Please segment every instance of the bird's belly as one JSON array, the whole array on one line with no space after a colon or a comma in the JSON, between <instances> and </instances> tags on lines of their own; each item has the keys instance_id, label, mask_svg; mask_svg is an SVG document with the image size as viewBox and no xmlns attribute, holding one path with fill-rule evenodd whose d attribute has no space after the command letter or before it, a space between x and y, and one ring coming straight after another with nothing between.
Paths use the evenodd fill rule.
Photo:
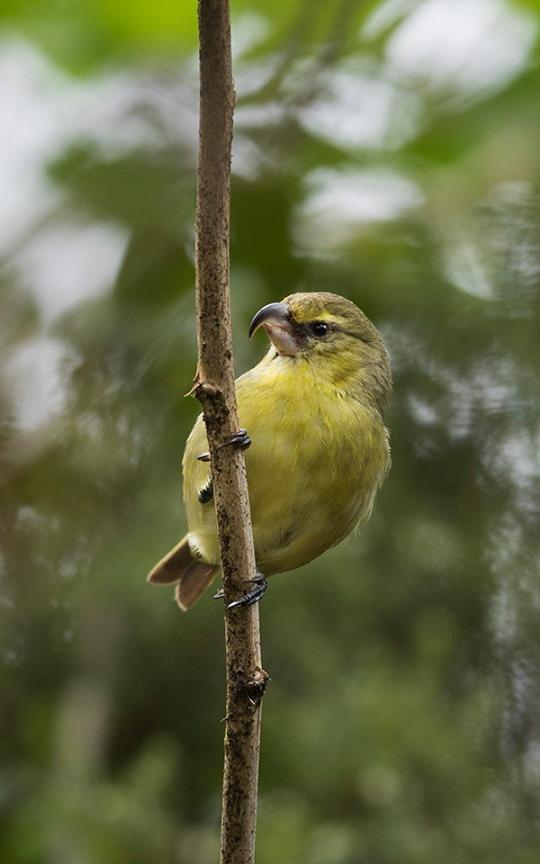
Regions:
<instances>
[{"instance_id":1,"label":"bird's belly","mask_svg":"<svg viewBox=\"0 0 540 864\"><path fill-rule=\"evenodd\" d=\"M307 563L338 543L349 534L358 520L361 507L355 503L346 507L340 506L329 506L328 499L311 498L306 509L296 510L292 507L286 515L272 521L254 519L254 537L256 558L259 569L267 575L278 572L294 569Z\"/></svg>"},{"instance_id":2,"label":"bird's belly","mask_svg":"<svg viewBox=\"0 0 540 864\"><path fill-rule=\"evenodd\" d=\"M267 575L301 566L344 539L363 516L368 514L380 477L378 467L373 465L370 443L350 423L330 429L312 417L308 423L297 422L296 428L274 429L270 445L265 453L259 452L255 442L247 457L247 465L256 558L259 569Z\"/></svg>"},{"instance_id":3,"label":"bird's belly","mask_svg":"<svg viewBox=\"0 0 540 864\"><path fill-rule=\"evenodd\" d=\"M310 561L345 538L359 521L368 516L376 491L386 472L388 457L386 434L380 416L368 408L350 400L313 400L312 405L304 403L301 408L281 398L281 411L276 411L275 402L265 410L264 397L271 398L271 394L261 394L257 400L245 400L239 392L240 423L250 434L253 445L245 452L256 558L259 569L266 575L296 568ZM186 496L190 543L210 563L220 562L214 508L211 502L201 505L192 497ZM197 475L206 469L192 455L188 461L198 478L196 488L201 488L205 481ZM204 442L197 439L192 448L197 454L204 449Z\"/></svg>"}]
</instances>

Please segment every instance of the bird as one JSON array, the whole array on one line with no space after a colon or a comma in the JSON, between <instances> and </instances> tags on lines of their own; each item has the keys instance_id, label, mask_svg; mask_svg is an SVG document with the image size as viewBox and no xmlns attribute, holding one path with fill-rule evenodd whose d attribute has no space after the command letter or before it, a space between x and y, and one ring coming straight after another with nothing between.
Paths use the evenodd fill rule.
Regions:
<instances>
[{"instance_id":1,"label":"bird","mask_svg":"<svg viewBox=\"0 0 540 864\"><path fill-rule=\"evenodd\" d=\"M267 304L256 313L249 328L249 337L263 327L270 341L269 350L258 364L235 380L241 430L228 443L245 448L246 465L258 582L246 595L246 603L261 599L268 576L298 568L339 543L371 515L375 498L391 466L389 435L383 416L393 387L389 355L377 328L353 301L336 294L322 291L293 293L281 301ZM184 612L192 607L219 572L220 557L205 425L200 414L187 440L183 458L183 493L188 529L187 535L156 564L147 577L150 583L176 584L175 598Z\"/></svg>"}]
</instances>

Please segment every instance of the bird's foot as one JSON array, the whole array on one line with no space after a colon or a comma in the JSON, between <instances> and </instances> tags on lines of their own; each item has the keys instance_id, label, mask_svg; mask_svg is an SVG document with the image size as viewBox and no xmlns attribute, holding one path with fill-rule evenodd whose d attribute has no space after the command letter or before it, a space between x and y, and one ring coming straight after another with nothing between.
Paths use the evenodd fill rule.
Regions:
<instances>
[{"instance_id":1,"label":"bird's foot","mask_svg":"<svg viewBox=\"0 0 540 864\"><path fill-rule=\"evenodd\" d=\"M227 446L233 446L234 449L239 449L243 450L248 448L252 444L251 439L245 429L241 429L237 432L232 434L227 437L224 442L215 449L219 450ZM199 455L197 459L204 462L209 462L211 457L209 452L206 452Z\"/></svg>"},{"instance_id":2,"label":"bird's foot","mask_svg":"<svg viewBox=\"0 0 540 864\"><path fill-rule=\"evenodd\" d=\"M248 606L260 601L268 587L268 582L265 576L258 572L253 579L247 580L248 583L255 586L240 598L226 605L226 609L238 608ZM225 599L223 587L214 595L214 599Z\"/></svg>"},{"instance_id":3,"label":"bird's foot","mask_svg":"<svg viewBox=\"0 0 540 864\"><path fill-rule=\"evenodd\" d=\"M219 445L218 449L231 445L235 449L239 449L243 450L248 448L252 443L249 435L245 429L241 428L235 433L229 436L228 437L223 444Z\"/></svg>"}]
</instances>

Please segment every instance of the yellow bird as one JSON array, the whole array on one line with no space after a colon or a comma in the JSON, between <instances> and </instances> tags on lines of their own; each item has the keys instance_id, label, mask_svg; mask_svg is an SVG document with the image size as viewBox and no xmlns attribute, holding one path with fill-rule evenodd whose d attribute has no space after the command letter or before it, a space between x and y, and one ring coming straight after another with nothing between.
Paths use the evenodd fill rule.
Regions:
<instances>
[{"instance_id":1,"label":"yellow bird","mask_svg":"<svg viewBox=\"0 0 540 864\"><path fill-rule=\"evenodd\" d=\"M263 326L272 344L260 363L237 379L236 386L240 423L248 432L234 437L233 444L246 447L246 463L257 569L261 572L260 585L246 595L245 602L252 602L262 596L267 576L302 566L345 538L357 524L369 518L377 492L390 468L389 436L382 417L392 386L389 358L380 334L363 312L352 301L331 293L294 293L282 301L264 306L252 319L250 335ZM204 422L200 414L187 441L183 460L184 498L189 533L150 571L149 582L170 584L176 582L176 599L182 610L190 609L218 572L220 558Z\"/></svg>"}]
</instances>

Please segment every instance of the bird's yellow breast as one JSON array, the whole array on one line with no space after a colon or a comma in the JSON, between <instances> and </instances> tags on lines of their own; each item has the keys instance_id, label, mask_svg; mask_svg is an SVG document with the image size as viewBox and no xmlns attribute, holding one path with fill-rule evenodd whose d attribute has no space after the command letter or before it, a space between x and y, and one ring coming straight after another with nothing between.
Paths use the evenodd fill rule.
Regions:
<instances>
[{"instance_id":1,"label":"bird's yellow breast","mask_svg":"<svg viewBox=\"0 0 540 864\"><path fill-rule=\"evenodd\" d=\"M377 489L389 468L389 452L387 435L379 412L318 375L316 366L305 359L268 355L259 365L238 379L237 392L240 421L253 441L246 453L246 460L256 556L259 569L266 575L295 568L311 560L347 536L356 523L369 515ZM197 461L196 457L207 448L204 424L199 417L188 440L184 456L184 496L191 545L210 563L219 563L219 554L213 503L199 503L198 494L209 478L209 465Z\"/></svg>"}]
</instances>

